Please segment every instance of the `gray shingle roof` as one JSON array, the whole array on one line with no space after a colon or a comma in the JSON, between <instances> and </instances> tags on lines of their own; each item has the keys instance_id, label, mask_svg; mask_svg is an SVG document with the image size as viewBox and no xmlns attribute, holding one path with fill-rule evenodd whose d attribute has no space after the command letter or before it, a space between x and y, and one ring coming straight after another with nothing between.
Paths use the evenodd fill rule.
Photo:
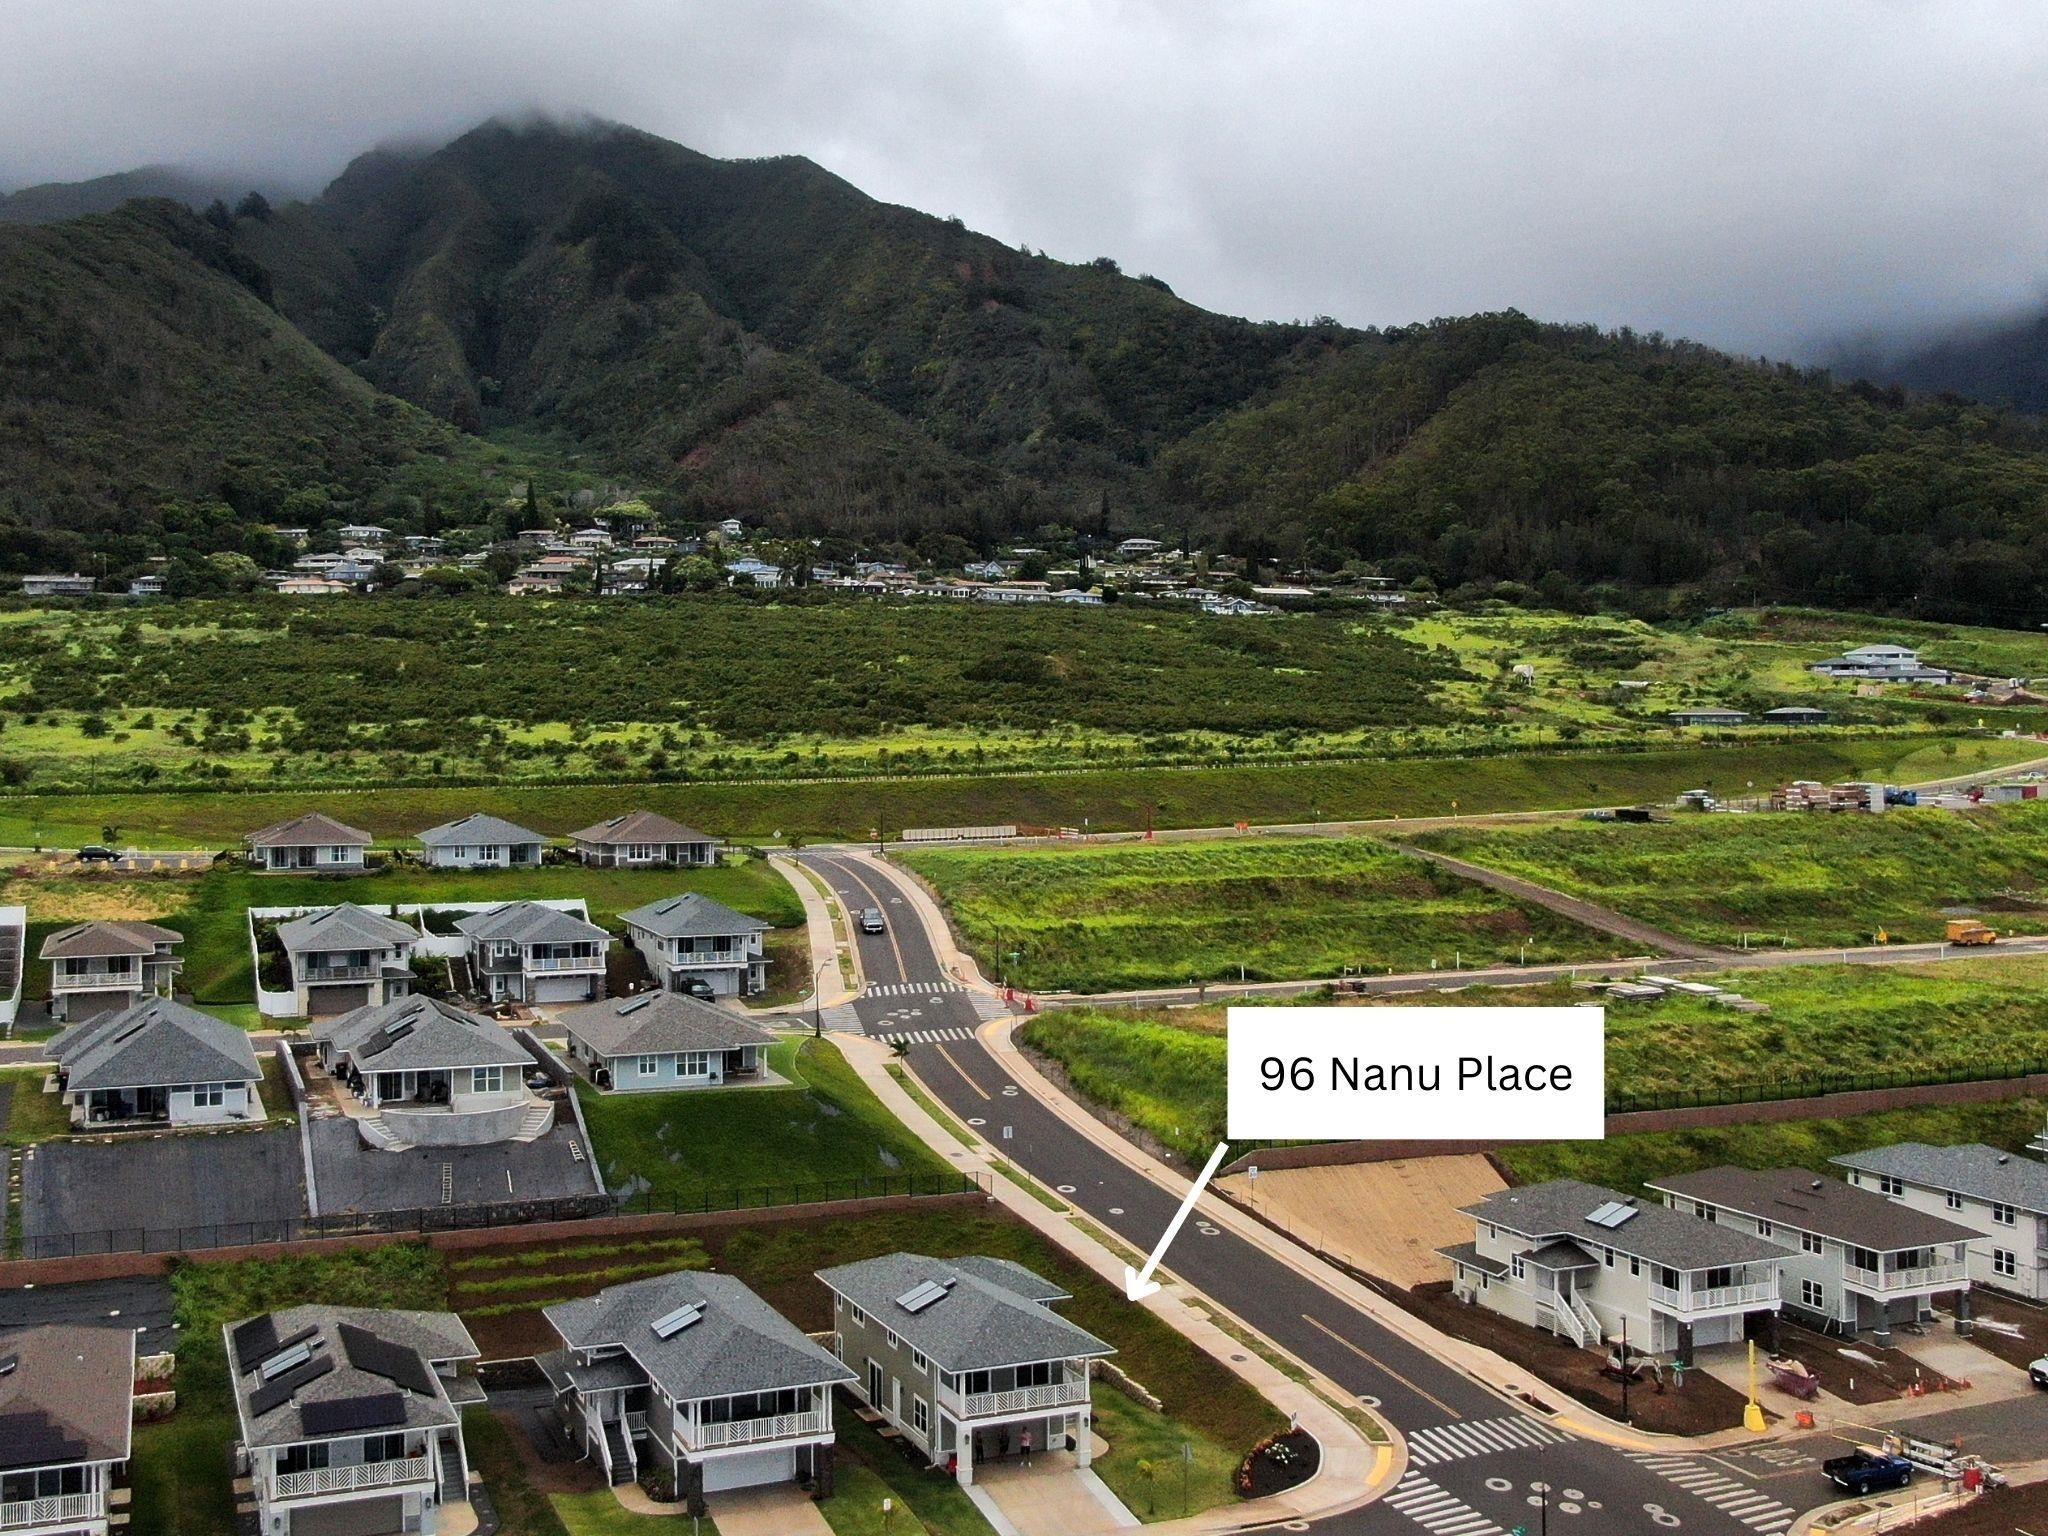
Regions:
<instances>
[{"instance_id":1,"label":"gray shingle roof","mask_svg":"<svg viewBox=\"0 0 2048 1536\"><path fill-rule=\"evenodd\" d=\"M1972 1228L1901 1205L1879 1194L1800 1168L1759 1170L1722 1166L1649 1182L1648 1187L1767 1219L1777 1224L1881 1252L1965 1241L1978 1235Z\"/></svg>"},{"instance_id":2,"label":"gray shingle roof","mask_svg":"<svg viewBox=\"0 0 2048 1536\"><path fill-rule=\"evenodd\" d=\"M490 1065L530 1067L534 1060L502 1026L437 1000L414 996L363 1008L314 1024L311 1037L350 1057L360 1071L428 1071Z\"/></svg>"},{"instance_id":3,"label":"gray shingle roof","mask_svg":"<svg viewBox=\"0 0 2048 1536\"><path fill-rule=\"evenodd\" d=\"M1496 1278L1503 1276L1509 1271L1505 1263L1480 1254L1476 1243L1468 1242L1437 1248L1434 1252L1455 1264L1479 1271Z\"/></svg>"},{"instance_id":4,"label":"gray shingle roof","mask_svg":"<svg viewBox=\"0 0 2048 1536\"><path fill-rule=\"evenodd\" d=\"M368 846L372 841L371 835L319 812L312 812L280 822L247 834L243 841L252 848L312 846Z\"/></svg>"},{"instance_id":5,"label":"gray shingle roof","mask_svg":"<svg viewBox=\"0 0 2048 1536\"><path fill-rule=\"evenodd\" d=\"M455 929L471 939L484 941L503 940L522 944L592 942L601 946L608 945L612 936L605 930L571 913L522 899L457 919Z\"/></svg>"},{"instance_id":6,"label":"gray shingle roof","mask_svg":"<svg viewBox=\"0 0 2048 1536\"><path fill-rule=\"evenodd\" d=\"M1589 1215L1604 1204L1627 1203L1627 1197L1611 1189L1576 1180L1558 1180L1499 1191L1461 1210L1481 1221L1492 1222L1539 1245L1550 1239L1568 1239L1595 1250L1610 1246L1620 1253L1679 1270L1782 1259L1785 1251L1777 1245L1645 1200L1632 1206L1636 1214L1613 1228L1589 1222Z\"/></svg>"},{"instance_id":7,"label":"gray shingle roof","mask_svg":"<svg viewBox=\"0 0 2048 1536\"><path fill-rule=\"evenodd\" d=\"M605 1057L730 1049L750 1044L766 1047L776 1040L772 1033L719 1007L682 994L650 991L632 997L608 999L556 1013L558 1023L597 1054Z\"/></svg>"},{"instance_id":8,"label":"gray shingle roof","mask_svg":"<svg viewBox=\"0 0 2048 1536\"><path fill-rule=\"evenodd\" d=\"M301 1386L276 1407L252 1416L252 1398L267 1385L260 1374L261 1359L274 1351L262 1351L243 1368L233 1341L239 1322L224 1325L229 1367L246 1444L253 1446L282 1445L304 1440L330 1438L335 1432L316 1433L306 1430L301 1410L306 1404L396 1394L403 1400L404 1422L377 1427L388 1431L457 1423L460 1417L437 1376L427 1394L391 1377L353 1363L340 1330L345 1323L415 1356L424 1380L433 1362L475 1360L479 1350L460 1319L453 1313L307 1305L270 1313L274 1339L286 1340L310 1327L314 1355L333 1361L333 1368Z\"/></svg>"},{"instance_id":9,"label":"gray shingle roof","mask_svg":"<svg viewBox=\"0 0 2048 1536\"><path fill-rule=\"evenodd\" d=\"M258 1082L263 1075L247 1033L237 1027L170 999L148 998L129 1008L91 1018L64 1031L51 1042L51 1053L64 1070L66 1087L73 1091L163 1086L192 1083Z\"/></svg>"},{"instance_id":10,"label":"gray shingle roof","mask_svg":"<svg viewBox=\"0 0 2048 1536\"><path fill-rule=\"evenodd\" d=\"M1911 1183L2039 1213L2048 1213L2048 1163L2010 1154L1982 1143L1944 1146L1907 1142L1832 1158L1832 1163L1869 1173L1892 1175Z\"/></svg>"},{"instance_id":11,"label":"gray shingle roof","mask_svg":"<svg viewBox=\"0 0 2048 1536\"><path fill-rule=\"evenodd\" d=\"M127 1328L51 1325L11 1331L0 1337L0 1358L13 1357L15 1367L0 1377L0 1420L10 1419L40 1434L41 1444L62 1449L37 1450L29 1433L0 1437L0 1469L9 1470L68 1463L125 1460L130 1455L135 1346L135 1333Z\"/></svg>"},{"instance_id":12,"label":"gray shingle roof","mask_svg":"<svg viewBox=\"0 0 2048 1536\"><path fill-rule=\"evenodd\" d=\"M374 949L416 944L420 936L418 930L400 920L376 914L352 902L318 910L278 926L277 937L287 952Z\"/></svg>"},{"instance_id":13,"label":"gray shingle roof","mask_svg":"<svg viewBox=\"0 0 2048 1536\"><path fill-rule=\"evenodd\" d=\"M525 844L546 842L544 835L490 814L480 812L416 833L416 840L426 847Z\"/></svg>"},{"instance_id":14,"label":"gray shingle roof","mask_svg":"<svg viewBox=\"0 0 2048 1536\"><path fill-rule=\"evenodd\" d=\"M637 844L708 843L716 839L664 816L647 810L635 810L569 834L575 842L602 845Z\"/></svg>"},{"instance_id":15,"label":"gray shingle roof","mask_svg":"<svg viewBox=\"0 0 2048 1536\"><path fill-rule=\"evenodd\" d=\"M583 1349L613 1345L624 1346L652 1380L679 1401L851 1381L856 1374L794 1326L736 1278L722 1274L682 1271L610 1287L595 1295L546 1307L543 1313L570 1348ZM701 1319L663 1339L656 1337L650 1324L679 1308L692 1305L703 1308Z\"/></svg>"},{"instance_id":16,"label":"gray shingle roof","mask_svg":"<svg viewBox=\"0 0 2048 1536\"><path fill-rule=\"evenodd\" d=\"M740 913L700 893L690 892L646 904L620 914L620 921L633 928L643 930L662 938L685 938L735 936L769 931L772 925Z\"/></svg>"},{"instance_id":17,"label":"gray shingle roof","mask_svg":"<svg viewBox=\"0 0 2048 1536\"><path fill-rule=\"evenodd\" d=\"M977 1257L975 1267L910 1253L896 1253L818 1272L818 1279L946 1369L955 1371L1115 1353L1112 1346L1009 1287L976 1271L988 1262ZM897 1300L927 1280L948 1286L944 1296L913 1314Z\"/></svg>"},{"instance_id":18,"label":"gray shingle roof","mask_svg":"<svg viewBox=\"0 0 2048 1536\"><path fill-rule=\"evenodd\" d=\"M38 954L44 960L150 955L161 944L183 943L183 935L174 930L145 922L97 920L75 924L58 930L45 937Z\"/></svg>"}]
</instances>

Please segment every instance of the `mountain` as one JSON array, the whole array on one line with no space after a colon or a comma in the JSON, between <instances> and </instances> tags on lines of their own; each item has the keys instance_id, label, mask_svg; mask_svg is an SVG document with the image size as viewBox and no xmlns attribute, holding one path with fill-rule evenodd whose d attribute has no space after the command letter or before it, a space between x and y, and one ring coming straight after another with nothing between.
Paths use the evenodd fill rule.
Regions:
<instances>
[{"instance_id":1,"label":"mountain","mask_svg":"<svg viewBox=\"0 0 2048 1536\"><path fill-rule=\"evenodd\" d=\"M1539 323L1512 311L1382 330L1244 321L1187 305L1159 279L1017 251L952 221L879 202L804 158L722 161L612 123L490 123L436 150L365 154L315 200L198 218L158 201L58 226L0 232L0 410L36 429L0 438L0 554L10 565L120 540L117 556L162 539L165 501L193 501L216 542L265 517L313 524L363 508L406 526L502 519L511 485L631 487L677 525L731 515L783 532L903 541L952 554L1058 524L1087 533L1160 532L1282 564L1369 561L1390 574L1476 592L1515 582L1557 603L1682 591L1694 605L1763 596L2031 625L2048 601L2048 445L2033 423L1955 398L1921 398L1661 338Z\"/></svg>"},{"instance_id":2,"label":"mountain","mask_svg":"<svg viewBox=\"0 0 2048 1536\"><path fill-rule=\"evenodd\" d=\"M1841 348L1835 361L1836 372L1917 391L1955 393L2034 414L2048 413L2048 310L2044 312L1964 325L1942 334L1899 341L1870 337Z\"/></svg>"},{"instance_id":3,"label":"mountain","mask_svg":"<svg viewBox=\"0 0 2048 1536\"><path fill-rule=\"evenodd\" d=\"M264 179L191 171L173 166L152 166L71 183L43 183L0 196L0 224L41 224L111 211L134 199L163 198L198 210L219 199L231 205L255 187L276 198L279 190Z\"/></svg>"}]
</instances>

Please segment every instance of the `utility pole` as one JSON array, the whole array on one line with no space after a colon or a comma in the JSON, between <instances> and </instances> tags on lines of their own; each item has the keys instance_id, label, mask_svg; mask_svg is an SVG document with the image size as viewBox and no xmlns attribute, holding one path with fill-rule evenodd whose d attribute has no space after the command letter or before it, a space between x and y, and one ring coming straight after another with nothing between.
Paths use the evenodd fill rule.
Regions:
<instances>
[{"instance_id":1,"label":"utility pole","mask_svg":"<svg viewBox=\"0 0 2048 1536\"><path fill-rule=\"evenodd\" d=\"M1624 1312L1621 1321L1621 1380L1623 1420L1625 1424L1632 1424L1629 1402L1630 1379L1631 1374L1627 1333L1627 1317Z\"/></svg>"}]
</instances>

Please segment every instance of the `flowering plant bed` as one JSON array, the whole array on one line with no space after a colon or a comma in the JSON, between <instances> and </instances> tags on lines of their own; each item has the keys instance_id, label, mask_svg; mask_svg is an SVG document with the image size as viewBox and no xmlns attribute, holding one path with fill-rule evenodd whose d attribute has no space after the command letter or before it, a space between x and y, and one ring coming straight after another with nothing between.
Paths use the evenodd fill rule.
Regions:
<instances>
[{"instance_id":1,"label":"flowering plant bed","mask_svg":"<svg viewBox=\"0 0 2048 1536\"><path fill-rule=\"evenodd\" d=\"M1235 1475L1235 1485L1240 1495L1247 1498L1263 1497L1298 1486L1315 1474L1320 1462L1320 1444L1305 1431L1295 1429L1265 1438L1256 1444L1240 1465Z\"/></svg>"}]
</instances>

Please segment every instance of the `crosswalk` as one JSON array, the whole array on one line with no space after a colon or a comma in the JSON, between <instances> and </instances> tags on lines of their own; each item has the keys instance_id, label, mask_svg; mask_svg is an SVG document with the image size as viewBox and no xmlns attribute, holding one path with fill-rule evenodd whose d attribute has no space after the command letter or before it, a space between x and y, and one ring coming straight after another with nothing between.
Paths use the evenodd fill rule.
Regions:
<instances>
[{"instance_id":1,"label":"crosswalk","mask_svg":"<svg viewBox=\"0 0 2048 1536\"><path fill-rule=\"evenodd\" d=\"M872 997L914 996L927 996L965 991L963 984L952 981L908 981L904 982L888 982L872 984L867 987L864 995Z\"/></svg>"},{"instance_id":2,"label":"crosswalk","mask_svg":"<svg viewBox=\"0 0 2048 1536\"><path fill-rule=\"evenodd\" d=\"M1508 1415L1497 1419L1461 1422L1408 1433L1410 1465L1427 1466L1459 1459L1563 1443L1573 1438L1559 1429L1522 1415Z\"/></svg>"},{"instance_id":3,"label":"crosswalk","mask_svg":"<svg viewBox=\"0 0 2048 1536\"><path fill-rule=\"evenodd\" d=\"M1754 1484L1715 1469L1697 1458L1642 1452L1623 1453L1671 1483L1696 1496L1764 1536L1787 1530L1796 1518L1798 1511L1760 1492Z\"/></svg>"},{"instance_id":4,"label":"crosswalk","mask_svg":"<svg viewBox=\"0 0 2048 1536\"><path fill-rule=\"evenodd\" d=\"M912 1044L935 1044L967 1041L974 1038L974 1031L964 1027L952 1027L904 1031L893 1030L882 1033L878 1037L891 1043Z\"/></svg>"},{"instance_id":5,"label":"crosswalk","mask_svg":"<svg viewBox=\"0 0 2048 1536\"><path fill-rule=\"evenodd\" d=\"M1436 1536L1507 1536L1502 1526L1418 1473L1409 1472L1385 1499L1386 1504Z\"/></svg>"}]
</instances>

